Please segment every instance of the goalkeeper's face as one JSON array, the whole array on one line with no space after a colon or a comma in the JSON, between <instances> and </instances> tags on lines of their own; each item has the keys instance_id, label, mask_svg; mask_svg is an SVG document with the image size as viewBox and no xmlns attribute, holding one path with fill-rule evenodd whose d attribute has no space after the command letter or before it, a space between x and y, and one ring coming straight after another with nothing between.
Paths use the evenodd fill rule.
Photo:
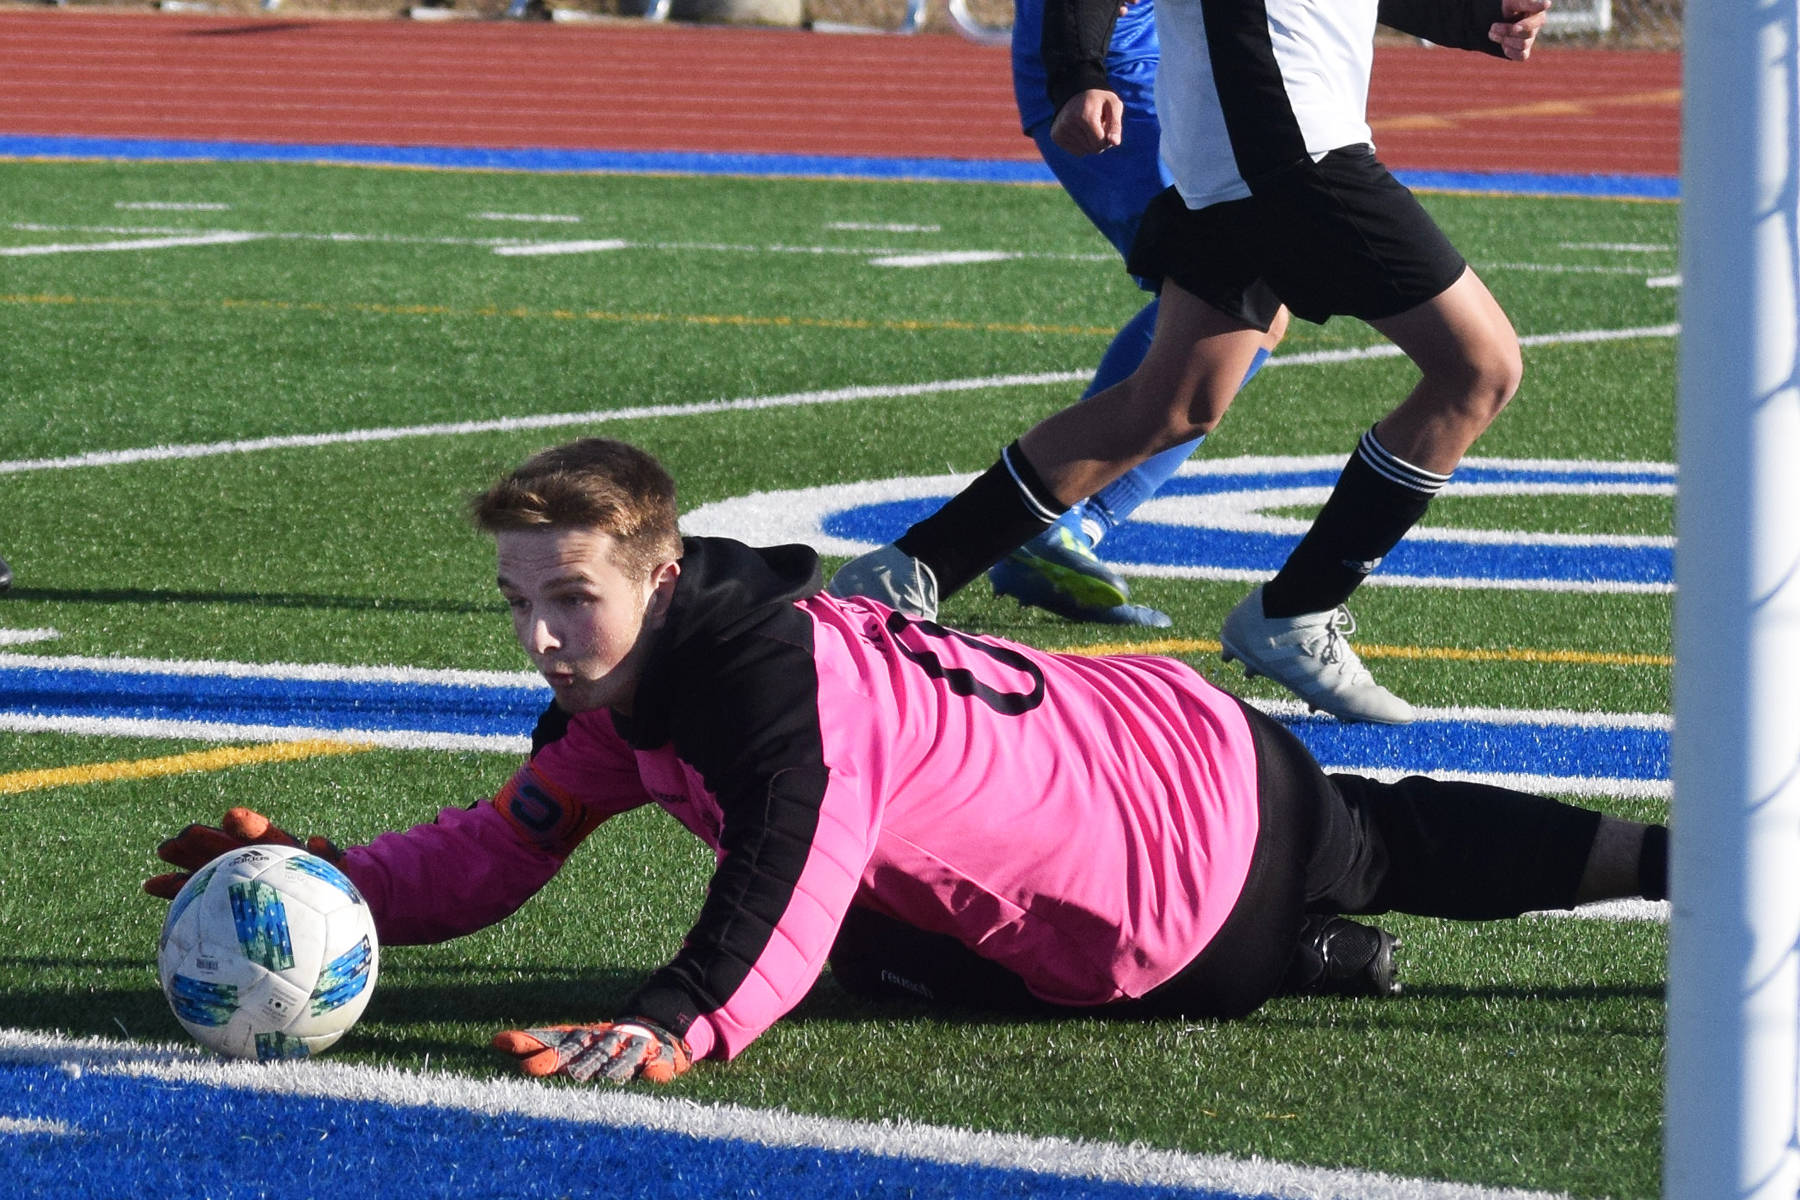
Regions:
<instances>
[{"instance_id":1,"label":"goalkeeper's face","mask_svg":"<svg viewBox=\"0 0 1800 1200\"><path fill-rule=\"evenodd\" d=\"M595 529L549 527L497 533L498 587L509 605L517 638L566 711L578 712L609 708L629 714L651 635L663 622L679 571L678 562L661 563L645 575L621 566L613 537Z\"/></svg>"}]
</instances>

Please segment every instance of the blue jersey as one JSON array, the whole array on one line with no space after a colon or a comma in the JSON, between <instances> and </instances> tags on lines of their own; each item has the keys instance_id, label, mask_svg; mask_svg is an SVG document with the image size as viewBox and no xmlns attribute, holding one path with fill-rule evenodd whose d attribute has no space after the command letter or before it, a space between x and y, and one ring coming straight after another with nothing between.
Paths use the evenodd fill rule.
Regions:
<instances>
[{"instance_id":1,"label":"blue jersey","mask_svg":"<svg viewBox=\"0 0 1800 1200\"><path fill-rule=\"evenodd\" d=\"M1108 49L1107 71L1127 108L1145 107L1154 112L1153 88L1159 51L1152 0L1137 0L1117 19ZM1040 47L1043 15L1043 0L1015 0L1011 45L1013 82L1023 130L1030 135L1047 126L1054 116L1048 94L1047 76Z\"/></svg>"},{"instance_id":2,"label":"blue jersey","mask_svg":"<svg viewBox=\"0 0 1800 1200\"><path fill-rule=\"evenodd\" d=\"M1049 137L1053 115L1041 45L1044 0L1016 0L1011 48L1013 80L1023 131L1034 139L1046 164L1078 207L1124 257L1129 252L1140 217L1152 198L1172 182L1160 160L1160 128L1154 96L1159 53L1152 0L1138 0L1116 21L1105 61L1110 83L1125 105L1122 145L1106 154L1076 158L1061 150ZM1139 285L1154 290L1151 283L1139 279Z\"/></svg>"}]
</instances>

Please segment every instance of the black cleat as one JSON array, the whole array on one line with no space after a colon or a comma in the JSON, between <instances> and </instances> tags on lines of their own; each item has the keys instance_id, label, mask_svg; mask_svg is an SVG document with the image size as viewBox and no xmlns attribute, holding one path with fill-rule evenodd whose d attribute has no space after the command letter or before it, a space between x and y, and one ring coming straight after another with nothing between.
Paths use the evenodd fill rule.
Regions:
<instances>
[{"instance_id":1,"label":"black cleat","mask_svg":"<svg viewBox=\"0 0 1800 1200\"><path fill-rule=\"evenodd\" d=\"M10 586L12 582L12 571L4 559L0 559L0 592L7 590Z\"/></svg>"},{"instance_id":2,"label":"black cleat","mask_svg":"<svg viewBox=\"0 0 1800 1200\"><path fill-rule=\"evenodd\" d=\"M1376 926L1365 925L1340 916L1309 916L1284 990L1286 994L1331 995L1358 997L1393 997L1402 992L1394 961L1394 950L1402 943L1390 933Z\"/></svg>"}]
</instances>

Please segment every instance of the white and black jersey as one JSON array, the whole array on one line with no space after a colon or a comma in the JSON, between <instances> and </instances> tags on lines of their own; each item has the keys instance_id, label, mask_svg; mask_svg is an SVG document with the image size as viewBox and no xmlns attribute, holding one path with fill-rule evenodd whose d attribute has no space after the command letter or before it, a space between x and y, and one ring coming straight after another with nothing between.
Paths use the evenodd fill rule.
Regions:
<instances>
[{"instance_id":1,"label":"white and black jersey","mask_svg":"<svg viewBox=\"0 0 1800 1200\"><path fill-rule=\"evenodd\" d=\"M1373 0L1157 0L1158 35L1164 48L1156 98L1163 125L1163 158L1190 209L1250 196L1250 180L1268 176L1305 158L1315 161L1333 149L1373 141L1365 116L1377 5Z\"/></svg>"},{"instance_id":2,"label":"white and black jersey","mask_svg":"<svg viewBox=\"0 0 1800 1200\"><path fill-rule=\"evenodd\" d=\"M1156 90L1163 160L1175 182L1145 211L1126 264L1139 279L1175 283L1216 310L1265 330L1282 304L1306 321L1322 322L1337 314L1375 321L1407 311L1443 293L1463 275L1467 264L1412 194L1377 160L1365 112L1377 22L1444 45L1502 53L1488 31L1502 17L1501 0L1156 0L1162 55ZM1046 0L1042 43L1052 101L1059 106L1083 90L1107 87L1104 51L1116 0Z\"/></svg>"},{"instance_id":3,"label":"white and black jersey","mask_svg":"<svg viewBox=\"0 0 1800 1200\"><path fill-rule=\"evenodd\" d=\"M1498 0L1156 0L1156 24L1162 50L1156 104L1163 128L1162 154L1190 208L1248 196L1259 179L1344 147L1373 143L1365 110L1377 21L1443 45L1500 53L1487 37L1488 27L1502 19ZM1059 105L1078 90L1104 85L1105 35L1117 0L1046 0L1044 51L1053 102Z\"/></svg>"}]
</instances>

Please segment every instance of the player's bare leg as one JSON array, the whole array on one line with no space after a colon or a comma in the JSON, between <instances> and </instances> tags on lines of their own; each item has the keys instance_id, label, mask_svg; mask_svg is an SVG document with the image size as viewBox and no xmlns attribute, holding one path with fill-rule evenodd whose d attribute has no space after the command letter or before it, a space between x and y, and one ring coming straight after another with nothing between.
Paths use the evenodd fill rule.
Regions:
<instances>
[{"instance_id":1,"label":"player's bare leg","mask_svg":"<svg viewBox=\"0 0 1800 1200\"><path fill-rule=\"evenodd\" d=\"M1345 638L1355 627L1344 605L1352 592L1415 523L1465 453L1516 392L1523 372L1517 337L1500 306L1473 272L1467 270L1446 292L1398 316L1370 322L1418 364L1422 378L1402 403L1366 434L1314 524L1277 575L1228 614L1220 636L1227 661L1242 660L1247 673L1271 676L1313 706L1347 720L1404 723L1413 719L1412 706L1375 682Z\"/></svg>"},{"instance_id":2,"label":"player's bare leg","mask_svg":"<svg viewBox=\"0 0 1800 1200\"><path fill-rule=\"evenodd\" d=\"M1370 323L1408 355L1423 374L1409 396L1374 428L1377 436L1390 453L1427 471L1448 475L1516 393L1522 379L1523 365L1517 336L1505 312L1472 270L1466 270L1460 279L1437 298L1397 316Z\"/></svg>"},{"instance_id":3,"label":"player's bare leg","mask_svg":"<svg viewBox=\"0 0 1800 1200\"><path fill-rule=\"evenodd\" d=\"M1264 338L1264 331L1217 311L1174 284L1165 283L1155 335L1143 363L1126 379L1043 420L1005 451L1001 461L935 513L912 526L899 540L852 560L832 577L827 589L836 596L867 595L916 616L934 616L937 601L952 594L1057 520L1068 508L1156 454L1210 432L1229 407Z\"/></svg>"},{"instance_id":4,"label":"player's bare leg","mask_svg":"<svg viewBox=\"0 0 1800 1200\"><path fill-rule=\"evenodd\" d=\"M1125 380L1040 422L1019 439L1019 447L1057 498L1072 503L1095 493L1135 466L1159 452L1212 432L1227 411L1266 335L1264 331L1218 311L1171 281L1165 281L1156 331L1143 363Z\"/></svg>"}]
</instances>

